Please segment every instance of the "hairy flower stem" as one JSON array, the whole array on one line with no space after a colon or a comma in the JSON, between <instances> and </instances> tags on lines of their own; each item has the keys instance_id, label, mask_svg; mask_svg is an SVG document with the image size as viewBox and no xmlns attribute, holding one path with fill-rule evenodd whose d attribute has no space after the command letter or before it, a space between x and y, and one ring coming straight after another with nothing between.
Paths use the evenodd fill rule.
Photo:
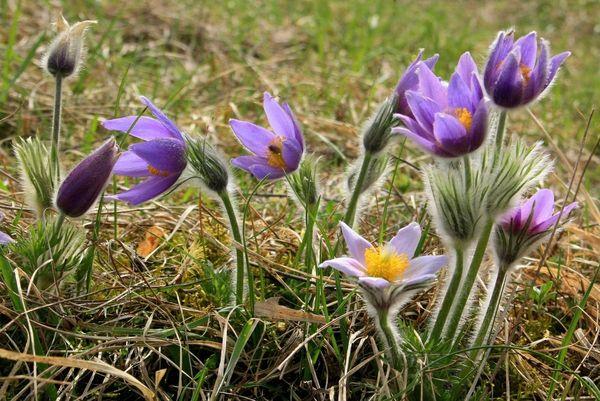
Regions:
<instances>
[{"instance_id":1,"label":"hairy flower stem","mask_svg":"<svg viewBox=\"0 0 600 401\"><path fill-rule=\"evenodd\" d=\"M496 146L497 150L501 150L503 143L506 124L507 116L507 111L505 110L501 110L503 111L500 111L497 129L496 136Z\"/></svg>"},{"instance_id":2,"label":"hairy flower stem","mask_svg":"<svg viewBox=\"0 0 600 401\"><path fill-rule=\"evenodd\" d=\"M464 268L464 245L460 244L455 246L455 267L448 287L438 313L433 327L431 331L430 340L437 341L441 336L444 328L447 322L448 313L450 312L452 304L461 282Z\"/></svg>"},{"instance_id":3,"label":"hairy flower stem","mask_svg":"<svg viewBox=\"0 0 600 401\"><path fill-rule=\"evenodd\" d=\"M458 295L456 297L456 302L451 311L447 328L445 334L445 338L450 339L454 339L459 325L469 298L481 264L483 260L487 247L492 229L494 225L494 220L489 217L481 233L481 235L477 243L473 257L468 269L466 278L461 284Z\"/></svg>"},{"instance_id":4,"label":"hairy flower stem","mask_svg":"<svg viewBox=\"0 0 600 401\"><path fill-rule=\"evenodd\" d=\"M362 162L359 174L355 182L355 183L350 201L343 219L344 222L351 227L353 226L356 217L358 202L360 196L363 188L363 184L369 168L369 166L373 156L370 152L365 152Z\"/></svg>"},{"instance_id":5,"label":"hairy flower stem","mask_svg":"<svg viewBox=\"0 0 600 401\"><path fill-rule=\"evenodd\" d=\"M235 247L237 268L236 271L236 304L239 305L243 304L244 300L244 252L239 247L242 243L242 239L236 214L229 194L227 190L218 193L218 194L223 203L225 209L229 220L232 234L234 241L237 243Z\"/></svg>"},{"instance_id":6,"label":"hairy flower stem","mask_svg":"<svg viewBox=\"0 0 600 401\"><path fill-rule=\"evenodd\" d=\"M379 325L384 343L390 356L393 367L398 371L402 370L403 365L401 356L399 350L399 345L395 335L390 325L391 323L389 316L389 309L381 309L376 312L378 313Z\"/></svg>"},{"instance_id":7,"label":"hairy flower stem","mask_svg":"<svg viewBox=\"0 0 600 401\"><path fill-rule=\"evenodd\" d=\"M55 91L53 115L52 135L51 142L50 163L54 168L56 175L60 174L59 163L59 155L60 135L61 121L62 99L62 78L59 74L55 76ZM57 183L59 178L58 176L55 178Z\"/></svg>"},{"instance_id":8,"label":"hairy flower stem","mask_svg":"<svg viewBox=\"0 0 600 401\"><path fill-rule=\"evenodd\" d=\"M491 337L494 324L506 285L508 269L506 266L500 266L494 285L489 304L479 329L472 346L475 348L492 342L494 340ZM478 355L482 350L472 350L472 360L478 360Z\"/></svg>"}]
</instances>

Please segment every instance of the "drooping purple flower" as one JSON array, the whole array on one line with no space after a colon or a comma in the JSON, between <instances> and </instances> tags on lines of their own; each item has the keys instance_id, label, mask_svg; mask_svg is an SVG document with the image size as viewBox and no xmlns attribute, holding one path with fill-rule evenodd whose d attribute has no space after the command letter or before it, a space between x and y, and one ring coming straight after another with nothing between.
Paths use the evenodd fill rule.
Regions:
<instances>
[{"instance_id":1,"label":"drooping purple flower","mask_svg":"<svg viewBox=\"0 0 600 401\"><path fill-rule=\"evenodd\" d=\"M115 138L111 138L100 147L84 159L77 165L73 169L62 182L58 190L56 198L56 206L61 213L70 217L76 218L85 214L95 203L106 186L111 175L112 170L117 160L118 154L118 149L114 139Z\"/></svg>"},{"instance_id":2,"label":"drooping purple flower","mask_svg":"<svg viewBox=\"0 0 600 401\"><path fill-rule=\"evenodd\" d=\"M559 220L560 211L554 214L554 196L551 190L545 189L540 189L536 194L519 206L509 211L500 217L499 222L503 229L508 232L515 233L524 231L529 235L535 235L548 230ZM578 206L577 201L565 206L562 212L563 219L568 216L572 210Z\"/></svg>"},{"instance_id":3,"label":"drooping purple flower","mask_svg":"<svg viewBox=\"0 0 600 401\"><path fill-rule=\"evenodd\" d=\"M364 290L372 306L376 308L386 308L396 303L401 294L435 279L437 271L447 264L447 256L414 256L421 237L421 227L416 223L412 223L399 230L389 243L376 247L366 240L344 223L340 223L341 229L350 255L326 261L320 265L321 268L331 267L349 276L356 277L359 284Z\"/></svg>"},{"instance_id":4,"label":"drooping purple flower","mask_svg":"<svg viewBox=\"0 0 600 401\"><path fill-rule=\"evenodd\" d=\"M418 85L416 89L406 91L405 96L411 114L398 114L397 117L401 119L403 126L393 128L393 132L405 135L414 141L428 152L441 157L457 157L467 154L476 150L483 144L487 130L487 109L478 77L478 70L469 52L465 52L461 57L448 85L435 75L427 65L423 63L417 64L416 73L418 80Z\"/></svg>"},{"instance_id":5,"label":"drooping purple flower","mask_svg":"<svg viewBox=\"0 0 600 401\"><path fill-rule=\"evenodd\" d=\"M1 231L0 232L0 245L7 245L13 242L15 242L14 241L11 236ZM0 222L3 220L5 216L4 213L0 212Z\"/></svg>"},{"instance_id":6,"label":"drooping purple flower","mask_svg":"<svg viewBox=\"0 0 600 401\"><path fill-rule=\"evenodd\" d=\"M501 31L492 45L490 54L485 68L483 80L485 88L489 96L496 105L505 108L513 108L526 105L538 99L553 81L560 67L571 52L564 52L550 58L549 43L541 38L540 43L541 50L538 52L538 42L536 32L532 32L514 41L514 32Z\"/></svg>"},{"instance_id":7,"label":"drooping purple flower","mask_svg":"<svg viewBox=\"0 0 600 401\"><path fill-rule=\"evenodd\" d=\"M113 174L146 179L129 190L107 197L137 205L157 197L171 188L177 181L187 165L186 156L186 145L183 135L176 125L159 109L148 99L142 96L141 100L150 110L155 118L131 116L104 121L103 125L106 129L127 132L134 137L144 140L130 146L128 151L124 152L117 162L113 170Z\"/></svg>"},{"instance_id":8,"label":"drooping purple flower","mask_svg":"<svg viewBox=\"0 0 600 401\"><path fill-rule=\"evenodd\" d=\"M440 55L436 54L426 60L422 60L423 50L420 50L416 58L407 68L397 84L395 90L398 96L398 103L396 112L410 117L414 117L406 99L405 95L408 90L417 90L419 81L417 73L417 68L421 63L427 66L431 70L433 70Z\"/></svg>"},{"instance_id":9,"label":"drooping purple flower","mask_svg":"<svg viewBox=\"0 0 600 401\"><path fill-rule=\"evenodd\" d=\"M296 170L302 158L304 151L304 140L300 126L288 104L284 102L281 106L269 93L265 92L263 104L266 115L273 132L249 122L232 119L230 125L234 133L240 142L252 155L238 157L232 160L233 165L249 172L259 179L278 179Z\"/></svg>"}]
</instances>

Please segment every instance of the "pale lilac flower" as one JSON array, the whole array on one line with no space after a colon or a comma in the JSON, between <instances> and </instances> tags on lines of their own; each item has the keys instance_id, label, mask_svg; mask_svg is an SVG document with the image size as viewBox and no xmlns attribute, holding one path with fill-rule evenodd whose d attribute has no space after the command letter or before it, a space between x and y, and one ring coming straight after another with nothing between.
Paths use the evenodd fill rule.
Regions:
<instances>
[{"instance_id":1,"label":"pale lilac flower","mask_svg":"<svg viewBox=\"0 0 600 401\"><path fill-rule=\"evenodd\" d=\"M532 32L514 42L514 31L507 32L501 31L492 45L491 52L486 65L484 75L484 86L489 96L496 105L505 108L513 108L523 106L532 102L539 98L542 94L552 83L560 67L571 52L563 52L551 58L548 42L541 38L540 45L541 49L538 53L538 42L536 32Z\"/></svg>"},{"instance_id":2,"label":"pale lilac flower","mask_svg":"<svg viewBox=\"0 0 600 401\"><path fill-rule=\"evenodd\" d=\"M511 210L499 218L499 222L504 230L515 233L523 231L530 235L539 234L549 229L558 221L559 217L560 211L554 213L554 196L551 190L547 189L540 189L537 193L530 198L521 205ZM563 219L568 216L572 210L578 206L577 201L565 206L562 212Z\"/></svg>"},{"instance_id":3,"label":"pale lilac flower","mask_svg":"<svg viewBox=\"0 0 600 401\"><path fill-rule=\"evenodd\" d=\"M427 65L423 63L417 64L416 74L418 78L418 85L416 89L406 91L405 96L410 112L409 114L397 114L404 126L393 128L393 132L407 136L427 151L439 157L458 157L475 151L483 144L487 130L487 109L479 79L476 65L470 54L466 52L461 57L448 85L435 75Z\"/></svg>"},{"instance_id":4,"label":"pale lilac flower","mask_svg":"<svg viewBox=\"0 0 600 401\"><path fill-rule=\"evenodd\" d=\"M374 246L342 222L341 229L350 255L325 261L320 267L331 267L347 275L357 278L359 284L366 292L372 305L376 308L388 308L395 303L395 299L405 291L416 288L435 279L437 271L447 264L447 256L414 256L421 237L421 227L416 223L412 223L399 230L389 243L379 246Z\"/></svg>"},{"instance_id":5,"label":"pale lilac flower","mask_svg":"<svg viewBox=\"0 0 600 401\"><path fill-rule=\"evenodd\" d=\"M0 232L0 245L7 245L13 242L15 242L14 241L11 236L1 231ZM4 213L0 212L0 222L3 220L5 216Z\"/></svg>"},{"instance_id":6,"label":"pale lilac flower","mask_svg":"<svg viewBox=\"0 0 600 401\"><path fill-rule=\"evenodd\" d=\"M72 170L62 182L59 188L56 198L56 206L62 213L70 217L79 217L83 215L91 208L105 188L111 175L112 170L117 160L118 154L118 149L114 139L115 138L111 138L83 160L76 166Z\"/></svg>"},{"instance_id":7,"label":"pale lilac flower","mask_svg":"<svg viewBox=\"0 0 600 401\"><path fill-rule=\"evenodd\" d=\"M419 81L417 73L418 67L421 63L425 65L431 70L433 70L440 55L436 54L426 60L422 60L423 50L420 50L416 58L407 68L397 84L395 91L398 96L398 103L396 112L410 117L414 117L405 96L406 92L410 90L417 90Z\"/></svg>"},{"instance_id":8,"label":"pale lilac flower","mask_svg":"<svg viewBox=\"0 0 600 401\"><path fill-rule=\"evenodd\" d=\"M494 239L494 251L501 267L506 269L512 267L517 261L550 235L553 226L558 222L559 218L566 219L577 206L576 201L563 208L561 216L560 210L554 214L554 195L549 189L542 189L519 206L499 217Z\"/></svg>"},{"instance_id":9,"label":"pale lilac flower","mask_svg":"<svg viewBox=\"0 0 600 401\"><path fill-rule=\"evenodd\" d=\"M171 188L177 181L186 167L186 145L182 133L172 121L148 99L142 96L141 100L150 110L155 118L131 116L104 121L103 125L106 129L126 132L135 137L144 140L130 146L128 151L124 152L117 162L113 170L114 174L147 179L127 191L113 195L107 198L120 200L135 205L148 201L162 194Z\"/></svg>"},{"instance_id":10,"label":"pale lilac flower","mask_svg":"<svg viewBox=\"0 0 600 401\"><path fill-rule=\"evenodd\" d=\"M265 92L263 104L266 115L273 132L249 122L232 119L230 125L234 133L242 145L254 155L241 156L232 160L233 165L249 172L259 179L277 179L289 174L297 169L304 153L304 139L299 125L292 111L287 103L279 104L269 93Z\"/></svg>"}]
</instances>

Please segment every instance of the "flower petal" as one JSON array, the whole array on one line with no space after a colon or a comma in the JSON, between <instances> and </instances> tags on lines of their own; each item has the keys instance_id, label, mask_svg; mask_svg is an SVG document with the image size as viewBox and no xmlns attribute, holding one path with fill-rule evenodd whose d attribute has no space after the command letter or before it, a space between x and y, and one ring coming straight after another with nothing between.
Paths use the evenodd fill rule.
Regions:
<instances>
[{"instance_id":1,"label":"flower petal","mask_svg":"<svg viewBox=\"0 0 600 401\"><path fill-rule=\"evenodd\" d=\"M365 251L373 246L370 243L357 233L344 222L340 222L340 227L346 243L350 255L362 265L366 264L365 263Z\"/></svg>"},{"instance_id":2,"label":"flower petal","mask_svg":"<svg viewBox=\"0 0 600 401\"><path fill-rule=\"evenodd\" d=\"M107 130L124 132L125 133L129 131L129 134L133 136L144 140L148 140L160 138L171 137L170 132L158 120L144 116L139 117L137 116L129 116L103 121L102 126Z\"/></svg>"},{"instance_id":3,"label":"flower petal","mask_svg":"<svg viewBox=\"0 0 600 401\"><path fill-rule=\"evenodd\" d=\"M152 113L164 126L169 132L171 136L175 139L182 141L184 140L180 130L168 117L147 98L143 96L140 96L141 101L149 108Z\"/></svg>"},{"instance_id":4,"label":"flower petal","mask_svg":"<svg viewBox=\"0 0 600 401\"><path fill-rule=\"evenodd\" d=\"M347 275L357 277L361 277L365 275L365 268L356 260L352 258L346 257L340 257L323 262L319 266L320 268L331 267Z\"/></svg>"},{"instance_id":5,"label":"flower petal","mask_svg":"<svg viewBox=\"0 0 600 401\"><path fill-rule=\"evenodd\" d=\"M365 285L372 288L379 290L385 289L386 288L390 286L390 282L382 278L376 277L370 277L366 276L364 277L360 277L358 278L359 284Z\"/></svg>"},{"instance_id":6,"label":"flower petal","mask_svg":"<svg viewBox=\"0 0 600 401\"><path fill-rule=\"evenodd\" d=\"M421 238L421 228L419 224L415 222L413 222L408 225L400 229L395 236L391 239L390 243L394 248L397 253L402 254L406 254L410 258L414 257L415 252Z\"/></svg>"},{"instance_id":7,"label":"flower petal","mask_svg":"<svg viewBox=\"0 0 600 401\"><path fill-rule=\"evenodd\" d=\"M127 151L122 153L113 168L113 174L126 176L133 177L142 177L151 175L148 169L148 162L142 159L132 151Z\"/></svg>"},{"instance_id":8,"label":"flower petal","mask_svg":"<svg viewBox=\"0 0 600 401\"><path fill-rule=\"evenodd\" d=\"M439 108L443 109L447 107L447 88L442 84L441 79L437 76L424 64L420 64L417 70L417 73L419 81L419 93L433 100L437 104Z\"/></svg>"},{"instance_id":9,"label":"flower petal","mask_svg":"<svg viewBox=\"0 0 600 401\"><path fill-rule=\"evenodd\" d=\"M456 68L456 72L465 83L469 83L471 79L472 75L478 71L477 67L469 51L467 51L461 55Z\"/></svg>"},{"instance_id":10,"label":"flower petal","mask_svg":"<svg viewBox=\"0 0 600 401\"><path fill-rule=\"evenodd\" d=\"M453 156L441 148L436 145L436 143L419 135L412 131L408 129L401 127L396 127L392 129L392 133L396 134L400 134L404 135L416 143L426 151L435 155L443 157L451 157Z\"/></svg>"},{"instance_id":11,"label":"flower petal","mask_svg":"<svg viewBox=\"0 0 600 401\"><path fill-rule=\"evenodd\" d=\"M537 53L537 35L535 31L533 31L528 34L518 39L513 45L520 47L521 58L520 63L530 68L530 69L534 67L536 59Z\"/></svg>"},{"instance_id":12,"label":"flower petal","mask_svg":"<svg viewBox=\"0 0 600 401\"><path fill-rule=\"evenodd\" d=\"M549 85L552 82L556 75L560 67L564 62L571 54L572 53L567 51L559 54L551 58L550 63L550 70L547 84Z\"/></svg>"},{"instance_id":13,"label":"flower petal","mask_svg":"<svg viewBox=\"0 0 600 401\"><path fill-rule=\"evenodd\" d=\"M245 148L256 155L266 157L269 144L277 137L274 133L264 128L249 122L232 119L230 121L230 125L237 138Z\"/></svg>"},{"instance_id":14,"label":"flower petal","mask_svg":"<svg viewBox=\"0 0 600 401\"><path fill-rule=\"evenodd\" d=\"M471 90L467 83L468 81L464 81L460 75L455 72L451 77L448 89L448 105L452 108L466 108L470 113L474 110L476 105L472 104Z\"/></svg>"},{"instance_id":15,"label":"flower petal","mask_svg":"<svg viewBox=\"0 0 600 401\"><path fill-rule=\"evenodd\" d=\"M542 232L547 230L555 225L559 218L559 214L562 219L566 219L573 209L578 207L578 202L574 202L566 206L565 206L562 212L562 215L560 215L560 211L553 215L548 219L540 223L534 227L529 231L536 233Z\"/></svg>"},{"instance_id":16,"label":"flower petal","mask_svg":"<svg viewBox=\"0 0 600 401\"><path fill-rule=\"evenodd\" d=\"M520 106L523 98L523 80L519 68L518 51L514 51L510 53L502 66L492 94L493 99L496 104L502 107L507 107L507 108Z\"/></svg>"},{"instance_id":17,"label":"flower petal","mask_svg":"<svg viewBox=\"0 0 600 401\"><path fill-rule=\"evenodd\" d=\"M426 131L433 132L433 123L435 114L442 111L442 108L435 101L430 98L428 98L417 92L413 91L406 91L406 98L410 108L416 120Z\"/></svg>"},{"instance_id":18,"label":"flower petal","mask_svg":"<svg viewBox=\"0 0 600 401\"><path fill-rule=\"evenodd\" d=\"M434 128L434 134L441 147L449 154L455 156L460 156L469 152L469 139L465 127L453 116L443 113L437 113L435 117Z\"/></svg>"},{"instance_id":19,"label":"flower petal","mask_svg":"<svg viewBox=\"0 0 600 401\"><path fill-rule=\"evenodd\" d=\"M301 127L293 112L287 103L282 103L282 107L290 117L294 125L294 131L296 140L300 146L300 148L303 152L305 147L305 143L301 128Z\"/></svg>"},{"instance_id":20,"label":"flower petal","mask_svg":"<svg viewBox=\"0 0 600 401\"><path fill-rule=\"evenodd\" d=\"M303 154L302 150L299 144L294 140L288 140L283 141L282 151L281 155L285 163L286 167L285 171L289 174L297 169Z\"/></svg>"},{"instance_id":21,"label":"flower petal","mask_svg":"<svg viewBox=\"0 0 600 401\"><path fill-rule=\"evenodd\" d=\"M295 132L295 127L293 122L289 115L269 93L265 91L263 98L263 107L270 125L275 133L279 136L286 138L286 140L296 141Z\"/></svg>"},{"instance_id":22,"label":"flower petal","mask_svg":"<svg viewBox=\"0 0 600 401\"><path fill-rule=\"evenodd\" d=\"M484 142L487 134L488 128L488 114L487 107L485 99L481 99L480 103L476 108L472 118L471 128L468 134L469 151L474 151L478 149Z\"/></svg>"},{"instance_id":23,"label":"flower petal","mask_svg":"<svg viewBox=\"0 0 600 401\"><path fill-rule=\"evenodd\" d=\"M152 176L129 190L113 195L106 197L109 199L124 201L133 205L138 205L156 197L167 191L171 186L175 184L180 175L181 174L172 174L166 177L158 176Z\"/></svg>"},{"instance_id":24,"label":"flower petal","mask_svg":"<svg viewBox=\"0 0 600 401\"><path fill-rule=\"evenodd\" d=\"M444 255L439 256L431 255L425 256L420 256L411 260L410 264L403 277L404 280L412 280L421 276L428 275L436 274L439 270L448 264L448 257Z\"/></svg>"},{"instance_id":25,"label":"flower petal","mask_svg":"<svg viewBox=\"0 0 600 401\"><path fill-rule=\"evenodd\" d=\"M5 245L15 242L12 238L12 237L7 234L3 232L0 232L0 245Z\"/></svg>"},{"instance_id":26,"label":"flower petal","mask_svg":"<svg viewBox=\"0 0 600 401\"><path fill-rule=\"evenodd\" d=\"M131 145L129 149L145 161L160 173L168 172L171 173L180 172L185 168L187 163L185 153L185 145L183 142L169 138L162 138L144 142L142 142Z\"/></svg>"}]
</instances>

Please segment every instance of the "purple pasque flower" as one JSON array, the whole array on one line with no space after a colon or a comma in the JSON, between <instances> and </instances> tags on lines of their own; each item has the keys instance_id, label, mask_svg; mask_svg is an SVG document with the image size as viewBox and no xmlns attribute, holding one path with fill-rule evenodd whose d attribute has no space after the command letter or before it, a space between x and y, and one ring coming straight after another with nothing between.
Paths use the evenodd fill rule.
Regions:
<instances>
[{"instance_id":1,"label":"purple pasque flower","mask_svg":"<svg viewBox=\"0 0 600 401\"><path fill-rule=\"evenodd\" d=\"M124 152L119 159L113 169L113 174L146 179L129 190L113 195L107 198L124 201L134 205L140 204L156 197L170 189L177 181L187 165L186 156L186 145L183 135L176 125L159 109L148 99L142 96L141 100L150 110L155 118L143 116L131 116L104 121L103 125L106 129L127 132L134 137L144 140L130 146L128 151Z\"/></svg>"},{"instance_id":2,"label":"purple pasque flower","mask_svg":"<svg viewBox=\"0 0 600 401\"><path fill-rule=\"evenodd\" d=\"M61 183L56 196L56 206L61 213L70 217L76 218L85 214L95 203L106 186L110 177L118 156L118 148L116 144L115 139L111 137L110 139L84 159L77 165L72 170Z\"/></svg>"},{"instance_id":3,"label":"purple pasque flower","mask_svg":"<svg viewBox=\"0 0 600 401\"><path fill-rule=\"evenodd\" d=\"M406 99L405 95L408 90L416 90L419 82L417 72L417 68L421 63L427 66L431 70L433 70L440 55L436 54L426 60L422 60L423 50L421 49L415 59L406 69L396 86L395 91L398 96L398 103L396 112L410 117L414 117Z\"/></svg>"},{"instance_id":4,"label":"purple pasque flower","mask_svg":"<svg viewBox=\"0 0 600 401\"><path fill-rule=\"evenodd\" d=\"M0 245L7 245L11 243L15 242L13 238L9 235L1 231L0 232ZM3 219L4 221L5 216L4 213L0 212L0 223Z\"/></svg>"},{"instance_id":5,"label":"purple pasque flower","mask_svg":"<svg viewBox=\"0 0 600 401\"><path fill-rule=\"evenodd\" d=\"M537 193L519 206L507 212L499 218L499 223L506 232L514 233L525 232L530 236L542 233L551 228L559 220L560 211L554 214L554 196L551 190L547 189L540 189ZM567 217L573 209L578 206L577 201L565 206L562 212L562 217Z\"/></svg>"},{"instance_id":6,"label":"purple pasque flower","mask_svg":"<svg viewBox=\"0 0 600 401\"><path fill-rule=\"evenodd\" d=\"M427 65L423 63L418 64L416 72L418 79L418 85L416 89L406 91L405 96L412 115L398 113L397 117L401 119L403 126L393 128L393 132L407 136L427 151L439 157L458 157L477 150L484 142L487 130L487 109L479 80L477 67L469 52L465 52L461 57L448 85L435 75Z\"/></svg>"},{"instance_id":7,"label":"purple pasque flower","mask_svg":"<svg viewBox=\"0 0 600 401\"><path fill-rule=\"evenodd\" d=\"M513 108L523 106L536 100L552 83L560 67L571 52L563 52L551 58L548 42L541 38L540 43L541 49L538 53L538 42L536 32L532 32L514 41L514 31L501 31L492 45L490 54L485 68L483 80L485 88L489 96L496 105L505 108Z\"/></svg>"},{"instance_id":8,"label":"purple pasque flower","mask_svg":"<svg viewBox=\"0 0 600 401\"><path fill-rule=\"evenodd\" d=\"M377 308L389 307L397 296L406 290L417 288L422 285L434 279L437 271L447 264L447 256L433 256L433 255L414 257L415 252L421 237L421 227L416 223L412 223L399 230L389 243L379 246L374 246L342 222L340 226L350 255L325 261L319 267L331 267L349 276L357 277L359 284L366 292L372 305Z\"/></svg>"},{"instance_id":9,"label":"purple pasque flower","mask_svg":"<svg viewBox=\"0 0 600 401\"><path fill-rule=\"evenodd\" d=\"M238 157L232 160L233 165L249 172L260 180L265 178L272 179L278 179L296 170L302 158L304 151L304 140L300 126L288 104L284 102L281 106L269 93L265 91L263 105L266 115L273 132L249 122L234 119L230 120L230 125L234 133L240 142L252 155Z\"/></svg>"}]
</instances>

